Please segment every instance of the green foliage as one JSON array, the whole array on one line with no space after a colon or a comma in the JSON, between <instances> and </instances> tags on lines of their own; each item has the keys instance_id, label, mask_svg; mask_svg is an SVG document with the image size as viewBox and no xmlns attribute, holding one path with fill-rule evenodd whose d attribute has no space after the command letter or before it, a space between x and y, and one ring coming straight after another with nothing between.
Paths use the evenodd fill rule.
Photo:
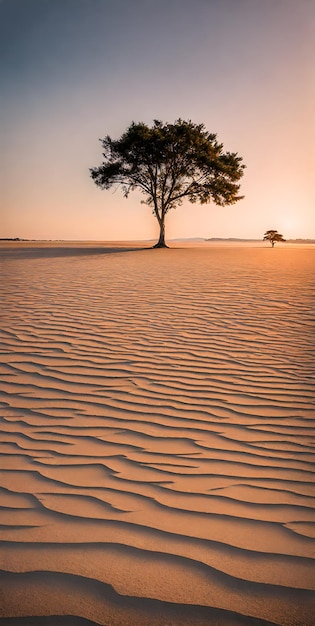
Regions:
<instances>
[{"instance_id":1,"label":"green foliage","mask_svg":"<svg viewBox=\"0 0 315 626\"><path fill-rule=\"evenodd\" d=\"M263 240L271 241L270 242L273 248L275 244L277 242L283 242L287 241L282 237L284 236L276 231L278 230L267 230L263 238Z\"/></svg>"},{"instance_id":2,"label":"green foliage","mask_svg":"<svg viewBox=\"0 0 315 626\"><path fill-rule=\"evenodd\" d=\"M164 241L164 219L168 211L180 205L186 196L192 204L198 201L202 204L212 201L220 206L233 204L244 197L239 195L240 186L238 182L242 176L245 167L237 153L223 152L223 145L217 142L216 135L206 131L203 124L196 124L178 119L173 125L156 120L151 128L145 124L132 122L120 139L113 141L108 134L102 141L104 161L101 165L90 170L92 179L102 189L109 189L114 185L121 186L124 196L128 197L131 190L138 189L145 195L144 203L150 206L160 225L161 231L160 241Z\"/></svg>"}]
</instances>

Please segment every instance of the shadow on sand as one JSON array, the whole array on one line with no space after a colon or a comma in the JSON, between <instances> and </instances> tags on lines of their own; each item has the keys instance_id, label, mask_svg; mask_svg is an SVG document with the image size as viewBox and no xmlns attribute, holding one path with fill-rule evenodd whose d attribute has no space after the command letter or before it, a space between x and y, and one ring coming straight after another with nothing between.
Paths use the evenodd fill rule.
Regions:
<instances>
[{"instance_id":1,"label":"shadow on sand","mask_svg":"<svg viewBox=\"0 0 315 626\"><path fill-rule=\"evenodd\" d=\"M23 247L5 248L0 251L0 259L12 260L17 259L29 259L52 258L62 257L83 256L89 256L102 255L114 253L135 252L152 249L151 246L140 247L120 246L107 247L103 246L94 247L82 246L34 246L32 247Z\"/></svg>"}]
</instances>

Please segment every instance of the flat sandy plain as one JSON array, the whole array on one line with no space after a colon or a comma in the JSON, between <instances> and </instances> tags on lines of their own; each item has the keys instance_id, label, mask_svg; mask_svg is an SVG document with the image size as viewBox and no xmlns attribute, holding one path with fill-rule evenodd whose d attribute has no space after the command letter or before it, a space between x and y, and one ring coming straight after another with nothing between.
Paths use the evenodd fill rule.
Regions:
<instances>
[{"instance_id":1,"label":"flat sandy plain","mask_svg":"<svg viewBox=\"0 0 315 626\"><path fill-rule=\"evenodd\" d=\"M314 426L315 377L314 336L315 246L254 244L249 245L175 244L168 250L142 249L142 243L1 243L0 250L2 272L1 409L1 581L0 625L84 626L90 623L111 626L240 626L276 624L282 626L314 626L315 605Z\"/></svg>"}]
</instances>

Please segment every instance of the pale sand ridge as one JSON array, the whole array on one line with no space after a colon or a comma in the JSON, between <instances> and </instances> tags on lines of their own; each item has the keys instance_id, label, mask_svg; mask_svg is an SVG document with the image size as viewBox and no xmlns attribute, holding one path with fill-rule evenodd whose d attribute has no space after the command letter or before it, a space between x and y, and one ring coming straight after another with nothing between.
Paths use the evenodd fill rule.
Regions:
<instances>
[{"instance_id":1,"label":"pale sand ridge","mask_svg":"<svg viewBox=\"0 0 315 626\"><path fill-rule=\"evenodd\" d=\"M314 305L315 246L236 246L205 244L178 244L169 250L147 250L142 242L48 244L31 242L0 245L2 317L0 400L1 404L0 485L1 580L0 625L52 625L164 626L243 625L313 626L315 610L314 417L315 394Z\"/></svg>"}]
</instances>

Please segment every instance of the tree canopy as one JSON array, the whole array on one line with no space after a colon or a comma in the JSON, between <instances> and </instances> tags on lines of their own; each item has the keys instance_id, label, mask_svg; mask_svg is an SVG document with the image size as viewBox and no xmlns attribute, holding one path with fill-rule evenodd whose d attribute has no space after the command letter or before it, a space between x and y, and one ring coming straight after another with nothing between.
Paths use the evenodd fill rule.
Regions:
<instances>
[{"instance_id":1,"label":"tree canopy","mask_svg":"<svg viewBox=\"0 0 315 626\"><path fill-rule=\"evenodd\" d=\"M282 234L278 233L278 231L276 230L267 230L263 238L263 240L271 241L270 242L273 248L275 244L277 242L285 242L286 240L284 239Z\"/></svg>"},{"instance_id":2,"label":"tree canopy","mask_svg":"<svg viewBox=\"0 0 315 626\"><path fill-rule=\"evenodd\" d=\"M223 152L223 145L217 141L217 136L205 130L204 125L178 119L174 124L164 123L154 119L153 127L149 127L145 124L132 122L120 138L114 141L109 135L101 140L103 151L103 161L101 165L90 169L92 179L102 189L108 190L114 185L120 187L126 198L132 190L139 189L145 196L144 203L150 207L160 226L160 234L158 242L154 247L165 247L165 217L169 210L178 207L186 197L191 203L199 202L203 204L213 201L218 206L232 205L244 197L239 194L240 187L239 183L245 167L237 153Z\"/></svg>"}]
</instances>

